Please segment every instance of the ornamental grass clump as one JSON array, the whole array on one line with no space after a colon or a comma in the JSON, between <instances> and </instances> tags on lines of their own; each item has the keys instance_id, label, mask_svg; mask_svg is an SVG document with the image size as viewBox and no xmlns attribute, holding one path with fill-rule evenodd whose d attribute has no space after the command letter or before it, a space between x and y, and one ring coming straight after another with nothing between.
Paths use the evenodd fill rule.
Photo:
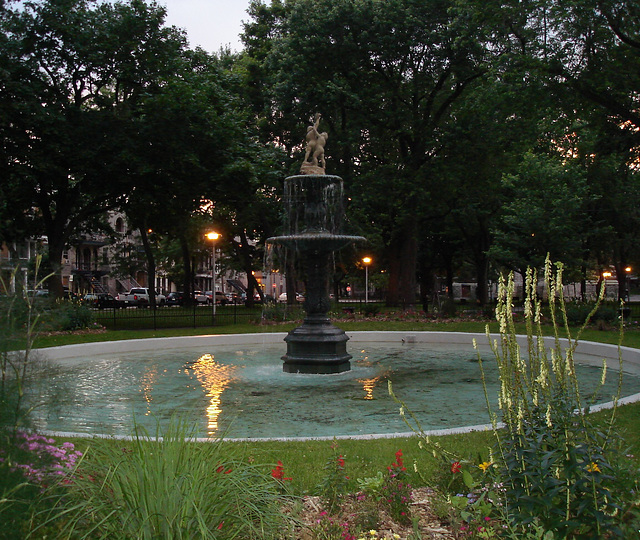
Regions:
<instances>
[{"instance_id":1,"label":"ornamental grass clump","mask_svg":"<svg viewBox=\"0 0 640 540\"><path fill-rule=\"evenodd\" d=\"M218 539L237 538L250 539L277 538L279 533L287 529L287 517L280 511L284 500L268 471L235 459L229 446L219 441L203 444L195 443L192 432L181 423L174 421L163 435L149 436L142 432L138 432L130 444L118 444L111 440L95 440L87 451L64 500L56 514L39 520L45 528L51 519L60 523L60 537L127 539Z\"/></svg>"},{"instance_id":2,"label":"ornamental grass clump","mask_svg":"<svg viewBox=\"0 0 640 540\"><path fill-rule=\"evenodd\" d=\"M613 429L618 395L612 396L614 407L604 428L596 427L588 414L592 396L582 396L575 368L575 353L583 326L574 339L569 326L562 290L562 266L546 260L544 282L549 305L548 311L554 333L547 341L543 336L541 320L542 304L536 292L538 281L536 271L530 269L526 272L524 315L527 335L519 339L516 334L512 308L514 286L513 275L500 281L496 313L501 335L493 341L487 332L498 367L500 383L498 401L499 413L492 410L488 395L487 402L497 441L494 470L503 487L503 504L500 508L506 525L514 538L534 525L553 535L545 538L598 538L622 536L621 523L622 505L610 462L617 451ZM604 295L603 287L599 300L594 306L590 315L596 312ZM605 362L601 370L603 383L607 374ZM567 338L561 339L561 328Z\"/></svg>"}]
</instances>

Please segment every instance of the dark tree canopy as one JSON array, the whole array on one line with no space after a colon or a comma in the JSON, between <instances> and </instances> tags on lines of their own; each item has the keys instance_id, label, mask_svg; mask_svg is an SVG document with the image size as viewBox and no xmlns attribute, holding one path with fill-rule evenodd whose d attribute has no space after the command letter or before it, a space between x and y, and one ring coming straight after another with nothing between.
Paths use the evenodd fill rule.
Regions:
<instances>
[{"instance_id":1,"label":"dark tree canopy","mask_svg":"<svg viewBox=\"0 0 640 540\"><path fill-rule=\"evenodd\" d=\"M0 107L4 115L2 124L4 196L23 202L24 206L10 211L35 210L32 216L47 237L49 261L54 274L50 286L59 295L62 289L58 270L63 249L72 236L82 231L122 199L130 189L131 140L136 136L131 129L130 118L136 115L142 99L165 83L185 45L183 34L163 26L164 8L140 1L95 4L84 0L44 1L25 4L23 11L2 11L3 49L1 57L5 68L0 76Z\"/></svg>"}]
</instances>

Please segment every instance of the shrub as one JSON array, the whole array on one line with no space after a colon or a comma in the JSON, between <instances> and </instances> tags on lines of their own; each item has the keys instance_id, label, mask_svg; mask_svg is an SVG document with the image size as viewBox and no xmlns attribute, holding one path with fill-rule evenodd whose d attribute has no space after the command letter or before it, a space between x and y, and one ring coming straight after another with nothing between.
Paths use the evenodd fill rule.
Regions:
<instances>
[{"instance_id":1,"label":"shrub","mask_svg":"<svg viewBox=\"0 0 640 540\"><path fill-rule=\"evenodd\" d=\"M45 318L47 328L56 331L71 331L91 328L96 326L94 312L86 305L77 301L61 300L52 304L52 308L46 313Z\"/></svg>"},{"instance_id":2,"label":"shrub","mask_svg":"<svg viewBox=\"0 0 640 540\"><path fill-rule=\"evenodd\" d=\"M394 395L390 384L390 394L401 406L401 414L405 421L421 438L420 445L441 460L452 476L440 485L469 532L469 526L482 524L484 538L500 529L502 536L509 538L623 538L638 525L637 507L638 473L624 454L614 423L617 401L614 396L614 407L603 428L593 424L589 415L589 402L581 393L574 366L574 354L582 331L600 307L604 292L597 303L590 306L584 324L573 338L570 328L569 317L562 295L562 264L553 265L547 260L545 266L545 280L549 301L549 316L554 330L551 345L544 341L541 324L542 308L536 294L537 274L529 269L526 274L524 312L526 343L521 345L516 334L513 311L514 291L513 275L501 280L496 311L500 332L498 339L489 340L497 363L500 388L498 395L499 414L492 410L487 394L487 402L497 444L491 451L489 460L476 467L471 459L463 459L446 451L424 433L406 405ZM618 373L619 389L623 371L620 365ZM606 363L601 374L604 382L606 375ZM566 343L560 339L561 332L567 336ZM478 469L483 471L478 480Z\"/></svg>"},{"instance_id":3,"label":"shrub","mask_svg":"<svg viewBox=\"0 0 640 540\"><path fill-rule=\"evenodd\" d=\"M596 322L600 321L607 324L614 324L618 319L619 315L619 311L616 305L611 303L603 304L605 303L585 302L576 301L574 302L567 302L565 306L566 318L569 325L573 327L579 327L590 321Z\"/></svg>"},{"instance_id":4,"label":"shrub","mask_svg":"<svg viewBox=\"0 0 640 540\"><path fill-rule=\"evenodd\" d=\"M378 315L380 311L380 306L379 306L375 304L371 304L365 303L362 308L362 311L365 317L374 317Z\"/></svg>"},{"instance_id":5,"label":"shrub","mask_svg":"<svg viewBox=\"0 0 640 540\"><path fill-rule=\"evenodd\" d=\"M27 536L34 514L46 512L56 505L59 499L61 485L67 482L75 467L77 461L82 454L75 450L73 443L67 443L57 446L54 440L34 433L18 431L13 433L5 432L0 443L0 511L0 538L22 538Z\"/></svg>"}]
</instances>

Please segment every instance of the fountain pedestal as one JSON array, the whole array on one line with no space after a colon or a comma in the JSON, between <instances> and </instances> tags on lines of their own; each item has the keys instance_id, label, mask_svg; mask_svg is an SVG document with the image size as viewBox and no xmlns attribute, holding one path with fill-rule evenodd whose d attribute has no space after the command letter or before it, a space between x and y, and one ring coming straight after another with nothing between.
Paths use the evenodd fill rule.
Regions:
<instances>
[{"instance_id":1,"label":"fountain pedestal","mask_svg":"<svg viewBox=\"0 0 640 540\"><path fill-rule=\"evenodd\" d=\"M346 352L346 344L349 338L343 330L333 325L327 317L309 317L305 318L303 324L290 332L285 339L287 346L287 352L283 357L283 371L289 373L303 373L326 374L339 373L350 370L350 360L352 356Z\"/></svg>"},{"instance_id":2,"label":"fountain pedestal","mask_svg":"<svg viewBox=\"0 0 640 540\"><path fill-rule=\"evenodd\" d=\"M314 373L323 374L338 373L350 370L351 355L346 352L346 344L349 339L345 332L331 323L327 314L330 308L329 285L331 251L344 246L344 240L340 241L340 236L320 233L308 233L297 236L298 249L305 266L307 277L307 287L304 308L307 314L301 326L291 331L285 339L287 346L287 353L282 358L284 362L283 371L291 373Z\"/></svg>"},{"instance_id":3,"label":"fountain pedestal","mask_svg":"<svg viewBox=\"0 0 640 540\"><path fill-rule=\"evenodd\" d=\"M288 351L282 358L284 362L283 371L290 373L306 373L325 374L338 373L350 370L351 355L347 353L346 344L349 339L345 332L331 323L328 314L331 304L329 293L329 281L332 253L352 243L366 241L363 237L338 234L342 218L342 181L338 176L320 175L300 175L287 178L285 182L286 202L288 206L288 217L287 230L292 234L269 238L267 243L284 246L299 257L304 266L306 275L306 293L304 307L306 314L303 324L290 332L285 339Z\"/></svg>"}]
</instances>

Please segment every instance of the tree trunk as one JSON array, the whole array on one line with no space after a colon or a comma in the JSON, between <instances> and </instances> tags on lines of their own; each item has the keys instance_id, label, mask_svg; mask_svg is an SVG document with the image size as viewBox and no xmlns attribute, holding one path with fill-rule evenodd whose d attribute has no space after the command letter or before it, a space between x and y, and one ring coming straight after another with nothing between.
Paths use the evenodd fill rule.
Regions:
<instances>
[{"instance_id":1,"label":"tree trunk","mask_svg":"<svg viewBox=\"0 0 640 540\"><path fill-rule=\"evenodd\" d=\"M182 233L179 240L181 248L184 268L183 285L183 289L185 296L185 305L192 305L194 301L192 293L193 273L191 262L191 256L187 240Z\"/></svg>"},{"instance_id":2,"label":"tree trunk","mask_svg":"<svg viewBox=\"0 0 640 540\"><path fill-rule=\"evenodd\" d=\"M141 236L141 239L147 261L148 284L149 294L149 304L152 309L156 307L156 293L155 288L156 268L155 259L149 240L146 227L143 226L139 228Z\"/></svg>"},{"instance_id":3,"label":"tree trunk","mask_svg":"<svg viewBox=\"0 0 640 540\"><path fill-rule=\"evenodd\" d=\"M484 251L483 250L475 260L475 267L477 283L476 292L476 297L477 301L480 305L484 305L488 303L488 286L489 260Z\"/></svg>"},{"instance_id":4,"label":"tree trunk","mask_svg":"<svg viewBox=\"0 0 640 540\"><path fill-rule=\"evenodd\" d=\"M295 264L291 255L291 252L289 252L286 263L285 284L286 291L287 297L287 304L294 304L296 301L296 289L297 275L296 271Z\"/></svg>"},{"instance_id":5,"label":"tree trunk","mask_svg":"<svg viewBox=\"0 0 640 540\"><path fill-rule=\"evenodd\" d=\"M48 268L44 267L44 275L38 276L38 281L48 274L49 276L46 280L47 286L51 295L58 299L63 297L64 293L61 271L62 267L61 262L64 249L64 240L60 237L57 238L52 235L48 235Z\"/></svg>"},{"instance_id":6,"label":"tree trunk","mask_svg":"<svg viewBox=\"0 0 640 540\"><path fill-rule=\"evenodd\" d=\"M417 224L415 216L410 216L406 221L403 227L394 238L388 248L390 265L389 270L389 288L387 294L387 305L394 306L409 307L415 303L417 281L416 277L417 259Z\"/></svg>"},{"instance_id":7,"label":"tree trunk","mask_svg":"<svg viewBox=\"0 0 640 540\"><path fill-rule=\"evenodd\" d=\"M250 307L254 305L254 291L257 290L261 298L264 300L264 296L254 275L253 274L253 269L251 247L248 240L245 229L240 231L240 245L236 244L236 248L239 253L241 262L241 266L247 277L247 288L246 305Z\"/></svg>"}]
</instances>

